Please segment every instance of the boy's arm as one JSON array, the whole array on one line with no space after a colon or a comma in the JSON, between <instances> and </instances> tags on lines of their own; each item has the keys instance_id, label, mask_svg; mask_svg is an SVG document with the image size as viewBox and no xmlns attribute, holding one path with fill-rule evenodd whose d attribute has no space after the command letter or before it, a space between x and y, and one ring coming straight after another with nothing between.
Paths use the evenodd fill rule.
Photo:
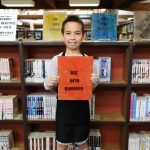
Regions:
<instances>
[{"instance_id":1,"label":"boy's arm","mask_svg":"<svg viewBox=\"0 0 150 150\"><path fill-rule=\"evenodd\" d=\"M93 73L92 74L91 78L92 82L92 87L93 91L94 91L96 87L97 87L99 83L99 79L97 74Z\"/></svg>"},{"instance_id":2,"label":"boy's arm","mask_svg":"<svg viewBox=\"0 0 150 150\"><path fill-rule=\"evenodd\" d=\"M49 70L48 73L48 75L44 81L44 88L47 90L53 90L57 87L58 79L58 75L57 77L58 72L57 63L57 56L55 56L51 59L51 63L48 70Z\"/></svg>"},{"instance_id":3,"label":"boy's arm","mask_svg":"<svg viewBox=\"0 0 150 150\"><path fill-rule=\"evenodd\" d=\"M91 76L92 84L92 90L94 91L98 85L99 84L99 80L97 66L97 61L93 61L93 72Z\"/></svg>"}]
</instances>

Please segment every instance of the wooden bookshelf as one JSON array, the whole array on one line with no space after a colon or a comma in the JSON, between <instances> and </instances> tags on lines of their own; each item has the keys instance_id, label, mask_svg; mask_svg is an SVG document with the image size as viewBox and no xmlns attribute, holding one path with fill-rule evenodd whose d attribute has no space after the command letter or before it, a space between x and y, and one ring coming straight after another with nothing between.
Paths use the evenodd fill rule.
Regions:
<instances>
[{"instance_id":1,"label":"wooden bookshelf","mask_svg":"<svg viewBox=\"0 0 150 150\"><path fill-rule=\"evenodd\" d=\"M138 132L142 130L150 131L149 121L132 122L129 121L130 105L130 97L131 91L135 91L141 95L144 93L148 93L149 91L150 84L141 84L137 83L133 84L131 82L132 64L132 60L138 58L142 59L143 58L147 59L150 58L150 54L149 49L150 43L149 41L135 42L130 42L124 41L120 42L106 42L90 41L86 41L82 43L81 48L86 55L94 56L95 59L101 56L106 56L111 57L111 81L106 83L100 83L95 92L96 100L96 105L95 110L96 116L94 120L91 120L91 128L99 129L101 133L102 143L102 150L128 150L128 137L130 132L134 131ZM33 41L25 41L9 42L0 42L0 57L13 57L15 63L14 68L14 77L12 80L4 81L0 81L0 93L9 94L17 94L19 97L19 107L20 117L13 120L0 120L0 129L10 129L14 130L15 144L19 149L24 150L28 150L28 134L33 131L40 131L55 130L55 120L27 119L26 108L27 110L26 96L33 92L46 92L44 88L43 83L25 83L24 77L25 67L24 63L26 59L31 59L29 58L38 59L36 58L42 59L43 58L48 59L61 52L65 49L65 45L61 42Z\"/></svg>"},{"instance_id":2,"label":"wooden bookshelf","mask_svg":"<svg viewBox=\"0 0 150 150\"><path fill-rule=\"evenodd\" d=\"M149 59L150 57L150 53L149 49L150 45L150 41L146 41L142 40L144 41L135 41L134 43L133 50L131 56L132 56L132 60L135 59ZM141 131L150 131L150 121L143 120L145 121L129 121L129 125L128 134L131 132L134 132L139 133ZM150 85L150 83L131 83L130 92L133 91L137 93L137 96L143 96L144 94L148 94L150 93L149 89Z\"/></svg>"},{"instance_id":3,"label":"wooden bookshelf","mask_svg":"<svg viewBox=\"0 0 150 150\"><path fill-rule=\"evenodd\" d=\"M120 149L125 149L126 147L124 143L123 144L119 143L124 139L128 140L124 131L126 127L127 115L128 91L129 75L128 77L130 60L127 58L130 58L130 42L104 42L86 41L82 43L81 50L82 48L83 52L96 58L102 56L106 56L111 57L112 61L111 76L111 82L105 83L100 83L96 91L96 115L99 116L95 120L91 120L91 127L100 129L100 132L102 132L102 139L106 139L103 145L105 150L113 145L118 145L113 147L115 148L117 147ZM38 58L42 59L43 58L51 58L55 55L61 52L65 49L65 45L61 42L31 41L23 41L23 51L24 55L22 59L24 62L25 59L34 58L32 59ZM54 120L36 120L28 119L27 123L30 124L29 131L33 131L32 126L37 126L38 130L43 131L43 123L45 127L50 130L50 127L47 128L47 124L52 124L52 129L54 129ZM24 89L28 95L31 92L35 92L40 90L44 92L44 88L42 83L24 83ZM110 136L114 136L114 134L118 134L115 136L117 137L116 141L111 141L109 144ZM112 128L114 128L114 131L118 131L115 133L113 133ZM110 135L106 131L108 130L110 133ZM42 124L42 127L39 125Z\"/></svg>"}]
</instances>

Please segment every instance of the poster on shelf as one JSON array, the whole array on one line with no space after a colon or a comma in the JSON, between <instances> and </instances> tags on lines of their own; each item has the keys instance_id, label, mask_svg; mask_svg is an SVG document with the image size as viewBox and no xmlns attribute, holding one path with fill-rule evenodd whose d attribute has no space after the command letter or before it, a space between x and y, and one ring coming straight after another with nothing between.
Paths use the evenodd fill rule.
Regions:
<instances>
[{"instance_id":1,"label":"poster on shelf","mask_svg":"<svg viewBox=\"0 0 150 150\"><path fill-rule=\"evenodd\" d=\"M58 87L58 99L61 100L92 100L92 85L91 76L93 68L93 57L91 56L81 57L83 56L69 56L65 57L63 56L59 56L58 59L58 74L59 78Z\"/></svg>"},{"instance_id":2,"label":"poster on shelf","mask_svg":"<svg viewBox=\"0 0 150 150\"><path fill-rule=\"evenodd\" d=\"M116 41L117 39L117 14L113 13L93 13L92 16L92 26L91 39L94 41Z\"/></svg>"},{"instance_id":3,"label":"poster on shelf","mask_svg":"<svg viewBox=\"0 0 150 150\"><path fill-rule=\"evenodd\" d=\"M58 13L54 12L56 13L52 12L45 12L43 16L43 40L48 41L62 41L61 29L63 21L64 21L67 16L67 13L64 12L60 13L56 12Z\"/></svg>"},{"instance_id":4,"label":"poster on shelf","mask_svg":"<svg viewBox=\"0 0 150 150\"><path fill-rule=\"evenodd\" d=\"M148 11L137 11L135 12L134 13L134 34L133 39L136 41L146 40L150 40L150 12Z\"/></svg>"},{"instance_id":5,"label":"poster on shelf","mask_svg":"<svg viewBox=\"0 0 150 150\"><path fill-rule=\"evenodd\" d=\"M17 20L18 10L6 10L2 9L1 11L0 9L0 41L15 41L16 39L16 32Z\"/></svg>"}]
</instances>

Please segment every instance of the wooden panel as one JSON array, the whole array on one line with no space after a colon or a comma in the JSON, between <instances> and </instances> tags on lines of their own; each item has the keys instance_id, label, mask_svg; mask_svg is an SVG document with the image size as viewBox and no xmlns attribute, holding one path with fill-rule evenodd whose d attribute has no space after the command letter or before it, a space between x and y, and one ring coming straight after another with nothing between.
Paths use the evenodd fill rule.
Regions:
<instances>
[{"instance_id":1,"label":"wooden panel","mask_svg":"<svg viewBox=\"0 0 150 150\"><path fill-rule=\"evenodd\" d=\"M113 125L111 126L107 125L103 126L103 125L101 126L91 125L91 128L99 129L101 134L102 146L102 147L107 148L111 146L109 145L116 145L120 150L121 148L121 144L120 144L122 139L123 127L121 126L113 126Z\"/></svg>"},{"instance_id":2,"label":"wooden panel","mask_svg":"<svg viewBox=\"0 0 150 150\"><path fill-rule=\"evenodd\" d=\"M95 103L96 107L96 112L97 114L102 113L106 113L110 112L115 113L120 113L124 110L122 109L127 109L122 106L124 100L125 94L125 89L123 88L100 88L98 87L96 91L96 105Z\"/></svg>"},{"instance_id":3,"label":"wooden panel","mask_svg":"<svg viewBox=\"0 0 150 150\"><path fill-rule=\"evenodd\" d=\"M136 46L134 47L133 56L134 59L150 59L150 54L149 49L150 51L150 45L147 45L143 46Z\"/></svg>"}]
</instances>

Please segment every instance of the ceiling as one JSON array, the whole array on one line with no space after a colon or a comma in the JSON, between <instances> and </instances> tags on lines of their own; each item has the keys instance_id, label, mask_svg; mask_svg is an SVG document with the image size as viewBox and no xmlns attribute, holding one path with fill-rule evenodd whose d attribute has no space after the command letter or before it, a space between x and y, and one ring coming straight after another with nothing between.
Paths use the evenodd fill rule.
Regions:
<instances>
[{"instance_id":1,"label":"ceiling","mask_svg":"<svg viewBox=\"0 0 150 150\"><path fill-rule=\"evenodd\" d=\"M139 3L144 0L100 0L100 6L96 7L93 7L97 9L99 8L116 9L132 10L150 10L150 1L147 2L149 3ZM34 0L35 2L35 7L31 8L34 9L69 9L80 8L78 7L69 7L69 0ZM1 5L0 6L1 9L7 8ZM21 9L25 9L24 7ZM85 8L89 8L91 7L87 7ZM27 9L29 9L28 7Z\"/></svg>"}]
</instances>

